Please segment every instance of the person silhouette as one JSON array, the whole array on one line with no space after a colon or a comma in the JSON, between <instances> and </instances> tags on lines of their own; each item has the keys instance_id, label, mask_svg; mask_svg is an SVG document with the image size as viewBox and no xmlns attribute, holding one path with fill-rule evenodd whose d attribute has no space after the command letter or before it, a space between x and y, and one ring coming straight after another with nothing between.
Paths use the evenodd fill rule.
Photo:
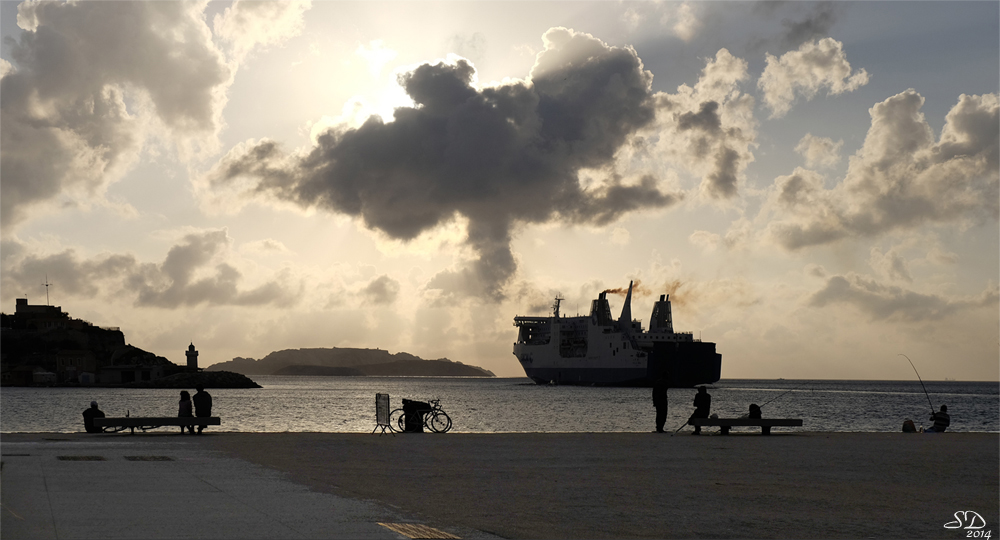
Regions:
<instances>
[{"instance_id":1,"label":"person silhouette","mask_svg":"<svg viewBox=\"0 0 1000 540\"><path fill-rule=\"evenodd\" d=\"M185 391L180 391L180 397L178 413L178 417L193 417L193 408L189 392ZM187 428L191 434L194 434L194 428L193 425L187 426ZM180 429L182 434L184 433L185 427L181 425Z\"/></svg>"},{"instance_id":2,"label":"person silhouette","mask_svg":"<svg viewBox=\"0 0 1000 540\"><path fill-rule=\"evenodd\" d=\"M749 411L748 418L753 419L762 419L762 412L760 407L756 404L751 404L749 407Z\"/></svg>"},{"instance_id":3,"label":"person silhouette","mask_svg":"<svg viewBox=\"0 0 1000 540\"><path fill-rule=\"evenodd\" d=\"M652 396L653 404L656 410L656 433L663 433L668 410L668 382L665 374L661 374L656 380L652 388Z\"/></svg>"},{"instance_id":4,"label":"person silhouette","mask_svg":"<svg viewBox=\"0 0 1000 540\"><path fill-rule=\"evenodd\" d=\"M693 402L695 409L689 420L697 418L708 418L711 404L711 395L707 393L707 390L705 386L700 386ZM700 435L701 431L701 426L694 426L694 430L693 435Z\"/></svg>"},{"instance_id":5,"label":"person silhouette","mask_svg":"<svg viewBox=\"0 0 1000 540\"><path fill-rule=\"evenodd\" d=\"M924 433L943 433L950 425L950 417L947 412L947 405L942 405L939 412L932 412L930 420L934 422L932 426L926 429Z\"/></svg>"},{"instance_id":6,"label":"person silhouette","mask_svg":"<svg viewBox=\"0 0 1000 540\"><path fill-rule=\"evenodd\" d=\"M212 398L210 394L204 390L204 386L200 384L196 386L196 392L192 399L196 417L211 417L212 402ZM198 426L197 433L201 434L206 425L204 424Z\"/></svg>"},{"instance_id":7,"label":"person silhouette","mask_svg":"<svg viewBox=\"0 0 1000 540\"><path fill-rule=\"evenodd\" d=\"M85 429L87 433L100 433L104 431L103 428L94 426L93 418L105 418L105 414L98 407L98 403L92 400L90 409L87 409L82 413L84 420Z\"/></svg>"}]
</instances>

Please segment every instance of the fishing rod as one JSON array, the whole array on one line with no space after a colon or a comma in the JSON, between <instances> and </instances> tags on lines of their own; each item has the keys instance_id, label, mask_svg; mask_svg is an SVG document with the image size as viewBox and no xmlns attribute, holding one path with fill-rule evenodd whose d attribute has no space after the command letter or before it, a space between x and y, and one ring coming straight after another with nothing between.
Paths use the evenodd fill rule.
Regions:
<instances>
[{"instance_id":1,"label":"fishing rod","mask_svg":"<svg viewBox=\"0 0 1000 540\"><path fill-rule=\"evenodd\" d=\"M915 372L928 400L929 404L930 404L932 413L934 412L934 405L930 398L925 386L919 374L911 360L904 354L898 353L899 356L902 356L907 359L911 366Z\"/></svg>"}]
</instances>

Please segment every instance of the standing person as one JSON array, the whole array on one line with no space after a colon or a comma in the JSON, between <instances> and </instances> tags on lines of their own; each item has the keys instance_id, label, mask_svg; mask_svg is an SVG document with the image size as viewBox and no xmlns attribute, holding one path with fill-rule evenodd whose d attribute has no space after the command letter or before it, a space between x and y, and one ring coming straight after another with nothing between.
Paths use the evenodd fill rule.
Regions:
<instances>
[{"instance_id":1,"label":"standing person","mask_svg":"<svg viewBox=\"0 0 1000 540\"><path fill-rule=\"evenodd\" d=\"M656 410L656 433L663 433L668 410L668 383L665 374L661 374L654 383L652 390L652 396L653 404Z\"/></svg>"},{"instance_id":2,"label":"standing person","mask_svg":"<svg viewBox=\"0 0 1000 540\"><path fill-rule=\"evenodd\" d=\"M180 397L178 413L178 417L193 417L193 408L191 398L189 392L185 391L180 391ZM194 428L192 424L188 429L191 434L194 434ZM181 426L181 433L184 434L184 426Z\"/></svg>"},{"instance_id":3,"label":"standing person","mask_svg":"<svg viewBox=\"0 0 1000 540\"><path fill-rule=\"evenodd\" d=\"M99 433L103 432L103 428L94 426L93 418L105 418L105 414L98 407L98 403L92 400L90 408L85 410L82 414L84 419L85 429L87 433Z\"/></svg>"},{"instance_id":4,"label":"standing person","mask_svg":"<svg viewBox=\"0 0 1000 540\"><path fill-rule=\"evenodd\" d=\"M940 433L945 432L950 425L950 417L947 412L947 405L942 405L939 412L932 412L930 420L934 422L932 426L924 431L927 433Z\"/></svg>"},{"instance_id":5,"label":"standing person","mask_svg":"<svg viewBox=\"0 0 1000 540\"><path fill-rule=\"evenodd\" d=\"M198 417L211 417L212 402L212 398L210 394L204 390L204 386L200 384L196 386L196 393L193 397L193 403L195 411L195 415ZM198 426L197 434L201 434L206 425L204 424Z\"/></svg>"},{"instance_id":6,"label":"standing person","mask_svg":"<svg viewBox=\"0 0 1000 540\"><path fill-rule=\"evenodd\" d=\"M700 386L693 402L695 409L690 418L708 418L711 404L711 396L708 394L705 386ZM701 430L701 426L695 426L693 434L696 435L700 435Z\"/></svg>"}]
</instances>

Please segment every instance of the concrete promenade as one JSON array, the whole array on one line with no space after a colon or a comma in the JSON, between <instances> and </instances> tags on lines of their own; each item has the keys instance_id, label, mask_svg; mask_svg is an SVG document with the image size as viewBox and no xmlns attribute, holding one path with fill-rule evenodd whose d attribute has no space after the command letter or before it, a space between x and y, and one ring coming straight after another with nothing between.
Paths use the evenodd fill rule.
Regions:
<instances>
[{"instance_id":1,"label":"concrete promenade","mask_svg":"<svg viewBox=\"0 0 1000 540\"><path fill-rule=\"evenodd\" d=\"M960 510L981 514L992 537L1000 534L1000 437L996 434L811 433L789 430L768 437L747 433L700 436L643 433L491 434L412 434L384 435L321 433L211 433L200 437L175 435L164 430L151 434L2 435L2 538L392 538L408 538L377 523L416 523L462 538L497 536L507 538L966 538L968 530L944 528ZM61 455L102 455L107 461L59 461ZM174 461L127 461L129 455L168 456Z\"/></svg>"},{"instance_id":2,"label":"concrete promenade","mask_svg":"<svg viewBox=\"0 0 1000 540\"><path fill-rule=\"evenodd\" d=\"M0 439L3 466L0 470L0 536L4 540L27 539L300 539L392 539L409 538L379 523L391 524L405 531L421 523L396 509L378 503L313 491L288 480L285 473L268 469L214 450L207 440L240 436L234 433L216 433L199 436L178 435L171 429L139 434L4 434ZM451 532L464 538L490 538L478 532L453 525Z\"/></svg>"}]
</instances>

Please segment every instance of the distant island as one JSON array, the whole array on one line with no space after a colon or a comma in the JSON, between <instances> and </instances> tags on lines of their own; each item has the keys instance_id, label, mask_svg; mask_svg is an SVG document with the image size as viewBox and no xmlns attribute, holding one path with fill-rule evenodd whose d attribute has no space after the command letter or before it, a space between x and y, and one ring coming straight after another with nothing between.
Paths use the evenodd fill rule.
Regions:
<instances>
[{"instance_id":1,"label":"distant island","mask_svg":"<svg viewBox=\"0 0 1000 540\"><path fill-rule=\"evenodd\" d=\"M310 348L306 349L289 349L273 352L261 359L236 357L232 360L211 365L205 370L214 371L222 370L249 375L335 376L437 376L496 377L489 370L446 359L427 360L404 352L393 354L381 349L339 348Z\"/></svg>"}]
</instances>

